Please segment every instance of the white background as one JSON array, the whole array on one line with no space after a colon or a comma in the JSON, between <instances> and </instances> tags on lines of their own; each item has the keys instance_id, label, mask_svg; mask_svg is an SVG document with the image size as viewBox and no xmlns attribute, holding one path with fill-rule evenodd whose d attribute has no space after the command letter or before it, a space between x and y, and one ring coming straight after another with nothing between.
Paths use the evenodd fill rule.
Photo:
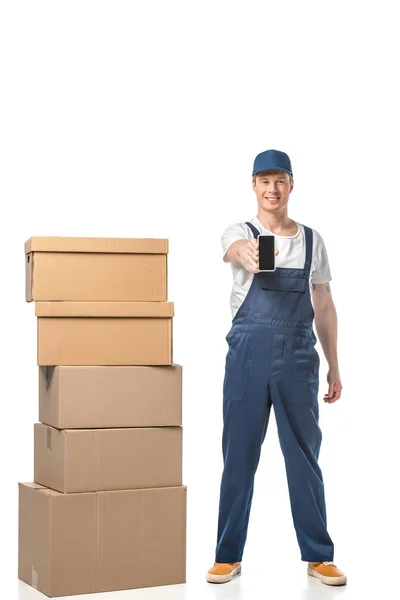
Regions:
<instances>
[{"instance_id":1,"label":"white background","mask_svg":"<svg viewBox=\"0 0 400 600\"><path fill-rule=\"evenodd\" d=\"M174 302L174 362L183 365L184 482L188 487L187 585L106 594L104 598L297 598L372 597L395 584L399 543L399 490L398 279L398 238L399 100L396 55L399 49L395 2L299 2L113 1L3 1L0 16L1 72L1 285L2 412L1 443L1 596L23 600L44 597L17 579L17 482L33 480L33 423L38 419L35 306L24 302L24 242L31 236L167 237L170 241L168 299ZM348 575L348 586L336 590L307 577L293 529L285 474L273 411L258 470L242 574L226 586L207 585L204 574L213 565L221 469L222 385L231 315L229 303L232 279L230 264L223 263L220 238L227 225L252 218L258 210L251 184L251 169L255 154L269 148L285 150L292 160L295 183L289 202L289 216L318 230L326 244L332 275L331 288L339 319L339 364L343 387L342 399L332 405L325 405L327 367L320 344L320 423L323 433L320 462L324 477L329 531L335 545L335 563Z\"/></svg>"}]
</instances>

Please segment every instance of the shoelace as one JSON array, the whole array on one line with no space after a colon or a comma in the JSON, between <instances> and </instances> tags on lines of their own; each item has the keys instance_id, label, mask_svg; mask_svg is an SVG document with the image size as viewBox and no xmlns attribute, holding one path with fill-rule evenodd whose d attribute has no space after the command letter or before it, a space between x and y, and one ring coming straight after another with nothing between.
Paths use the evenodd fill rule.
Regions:
<instances>
[{"instance_id":1,"label":"shoelace","mask_svg":"<svg viewBox=\"0 0 400 600\"><path fill-rule=\"evenodd\" d=\"M331 561L324 561L326 562L322 562L322 563L324 566L329 565L335 566L336 568L336 565Z\"/></svg>"}]
</instances>

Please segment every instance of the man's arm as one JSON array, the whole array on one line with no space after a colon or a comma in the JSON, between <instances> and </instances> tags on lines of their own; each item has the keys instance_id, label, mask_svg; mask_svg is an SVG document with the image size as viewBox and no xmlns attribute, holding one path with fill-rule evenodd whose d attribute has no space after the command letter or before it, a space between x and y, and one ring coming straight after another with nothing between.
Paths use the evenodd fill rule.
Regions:
<instances>
[{"instance_id":1,"label":"man's arm","mask_svg":"<svg viewBox=\"0 0 400 600\"><path fill-rule=\"evenodd\" d=\"M315 325L318 337L322 347L329 366L328 380L329 386L329 391L325 399L332 402L338 400L341 394L342 386L339 373L337 349L337 315L335 306L332 297L329 282L318 284L312 284L312 300L315 316Z\"/></svg>"},{"instance_id":2,"label":"man's arm","mask_svg":"<svg viewBox=\"0 0 400 600\"><path fill-rule=\"evenodd\" d=\"M315 315L315 325L318 337L324 352L325 356L330 368L338 369L337 344L337 315L331 294L329 282L320 284L312 284L312 298Z\"/></svg>"},{"instance_id":3,"label":"man's arm","mask_svg":"<svg viewBox=\"0 0 400 600\"><path fill-rule=\"evenodd\" d=\"M241 266L242 264L239 254L240 247L248 244L248 240L237 240L230 245L227 250L223 258L224 262L230 262L237 266Z\"/></svg>"}]
</instances>

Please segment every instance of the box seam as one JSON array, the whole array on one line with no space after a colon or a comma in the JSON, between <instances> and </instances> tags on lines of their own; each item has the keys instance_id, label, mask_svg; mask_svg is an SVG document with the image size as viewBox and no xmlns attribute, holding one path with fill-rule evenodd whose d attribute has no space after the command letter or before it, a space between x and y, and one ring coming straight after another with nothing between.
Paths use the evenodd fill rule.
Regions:
<instances>
[{"instance_id":1,"label":"box seam","mask_svg":"<svg viewBox=\"0 0 400 600\"><path fill-rule=\"evenodd\" d=\"M99 592L98 576L99 568L99 512L98 507L99 499L99 495L95 492L95 532L94 549L95 555L94 566L95 568L94 581L95 593Z\"/></svg>"},{"instance_id":2,"label":"box seam","mask_svg":"<svg viewBox=\"0 0 400 600\"><path fill-rule=\"evenodd\" d=\"M64 442L64 481L63 483L64 493L68 493L68 478L67 474L68 470L68 461L67 456L68 458L67 438L67 434L64 430L60 430L63 432Z\"/></svg>"},{"instance_id":3,"label":"box seam","mask_svg":"<svg viewBox=\"0 0 400 600\"><path fill-rule=\"evenodd\" d=\"M98 432L96 429L93 433L93 443L94 447L93 451L94 455L93 476L93 487L95 492L97 492L98 482L98 478L97 474L98 468Z\"/></svg>"},{"instance_id":4,"label":"box seam","mask_svg":"<svg viewBox=\"0 0 400 600\"><path fill-rule=\"evenodd\" d=\"M49 589L50 594L53 592L52 567L52 507L52 497L47 495L47 499L49 503L49 530L48 537L49 535L48 545L49 549L48 564L48 573L49 581L48 579Z\"/></svg>"},{"instance_id":5,"label":"box seam","mask_svg":"<svg viewBox=\"0 0 400 600\"><path fill-rule=\"evenodd\" d=\"M62 423L61 417L62 417L60 410L60 406L62 406L61 391L61 384L62 370L57 366L54 368L57 369L57 383L58 381L57 390L57 422L60 426ZM55 374L53 371L53 378Z\"/></svg>"}]
</instances>

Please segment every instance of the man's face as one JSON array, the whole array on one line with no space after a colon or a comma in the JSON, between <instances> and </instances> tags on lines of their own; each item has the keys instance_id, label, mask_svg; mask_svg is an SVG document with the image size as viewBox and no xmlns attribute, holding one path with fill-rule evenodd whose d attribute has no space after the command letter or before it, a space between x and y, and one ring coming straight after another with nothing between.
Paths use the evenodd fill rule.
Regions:
<instances>
[{"instance_id":1,"label":"man's face","mask_svg":"<svg viewBox=\"0 0 400 600\"><path fill-rule=\"evenodd\" d=\"M272 170L265 175L256 175L256 181L252 183L253 188L256 194L258 204L261 209L270 212L274 212L282 210L287 204L289 199L289 195L293 188L294 182L290 182L290 175L284 171Z\"/></svg>"}]
</instances>

